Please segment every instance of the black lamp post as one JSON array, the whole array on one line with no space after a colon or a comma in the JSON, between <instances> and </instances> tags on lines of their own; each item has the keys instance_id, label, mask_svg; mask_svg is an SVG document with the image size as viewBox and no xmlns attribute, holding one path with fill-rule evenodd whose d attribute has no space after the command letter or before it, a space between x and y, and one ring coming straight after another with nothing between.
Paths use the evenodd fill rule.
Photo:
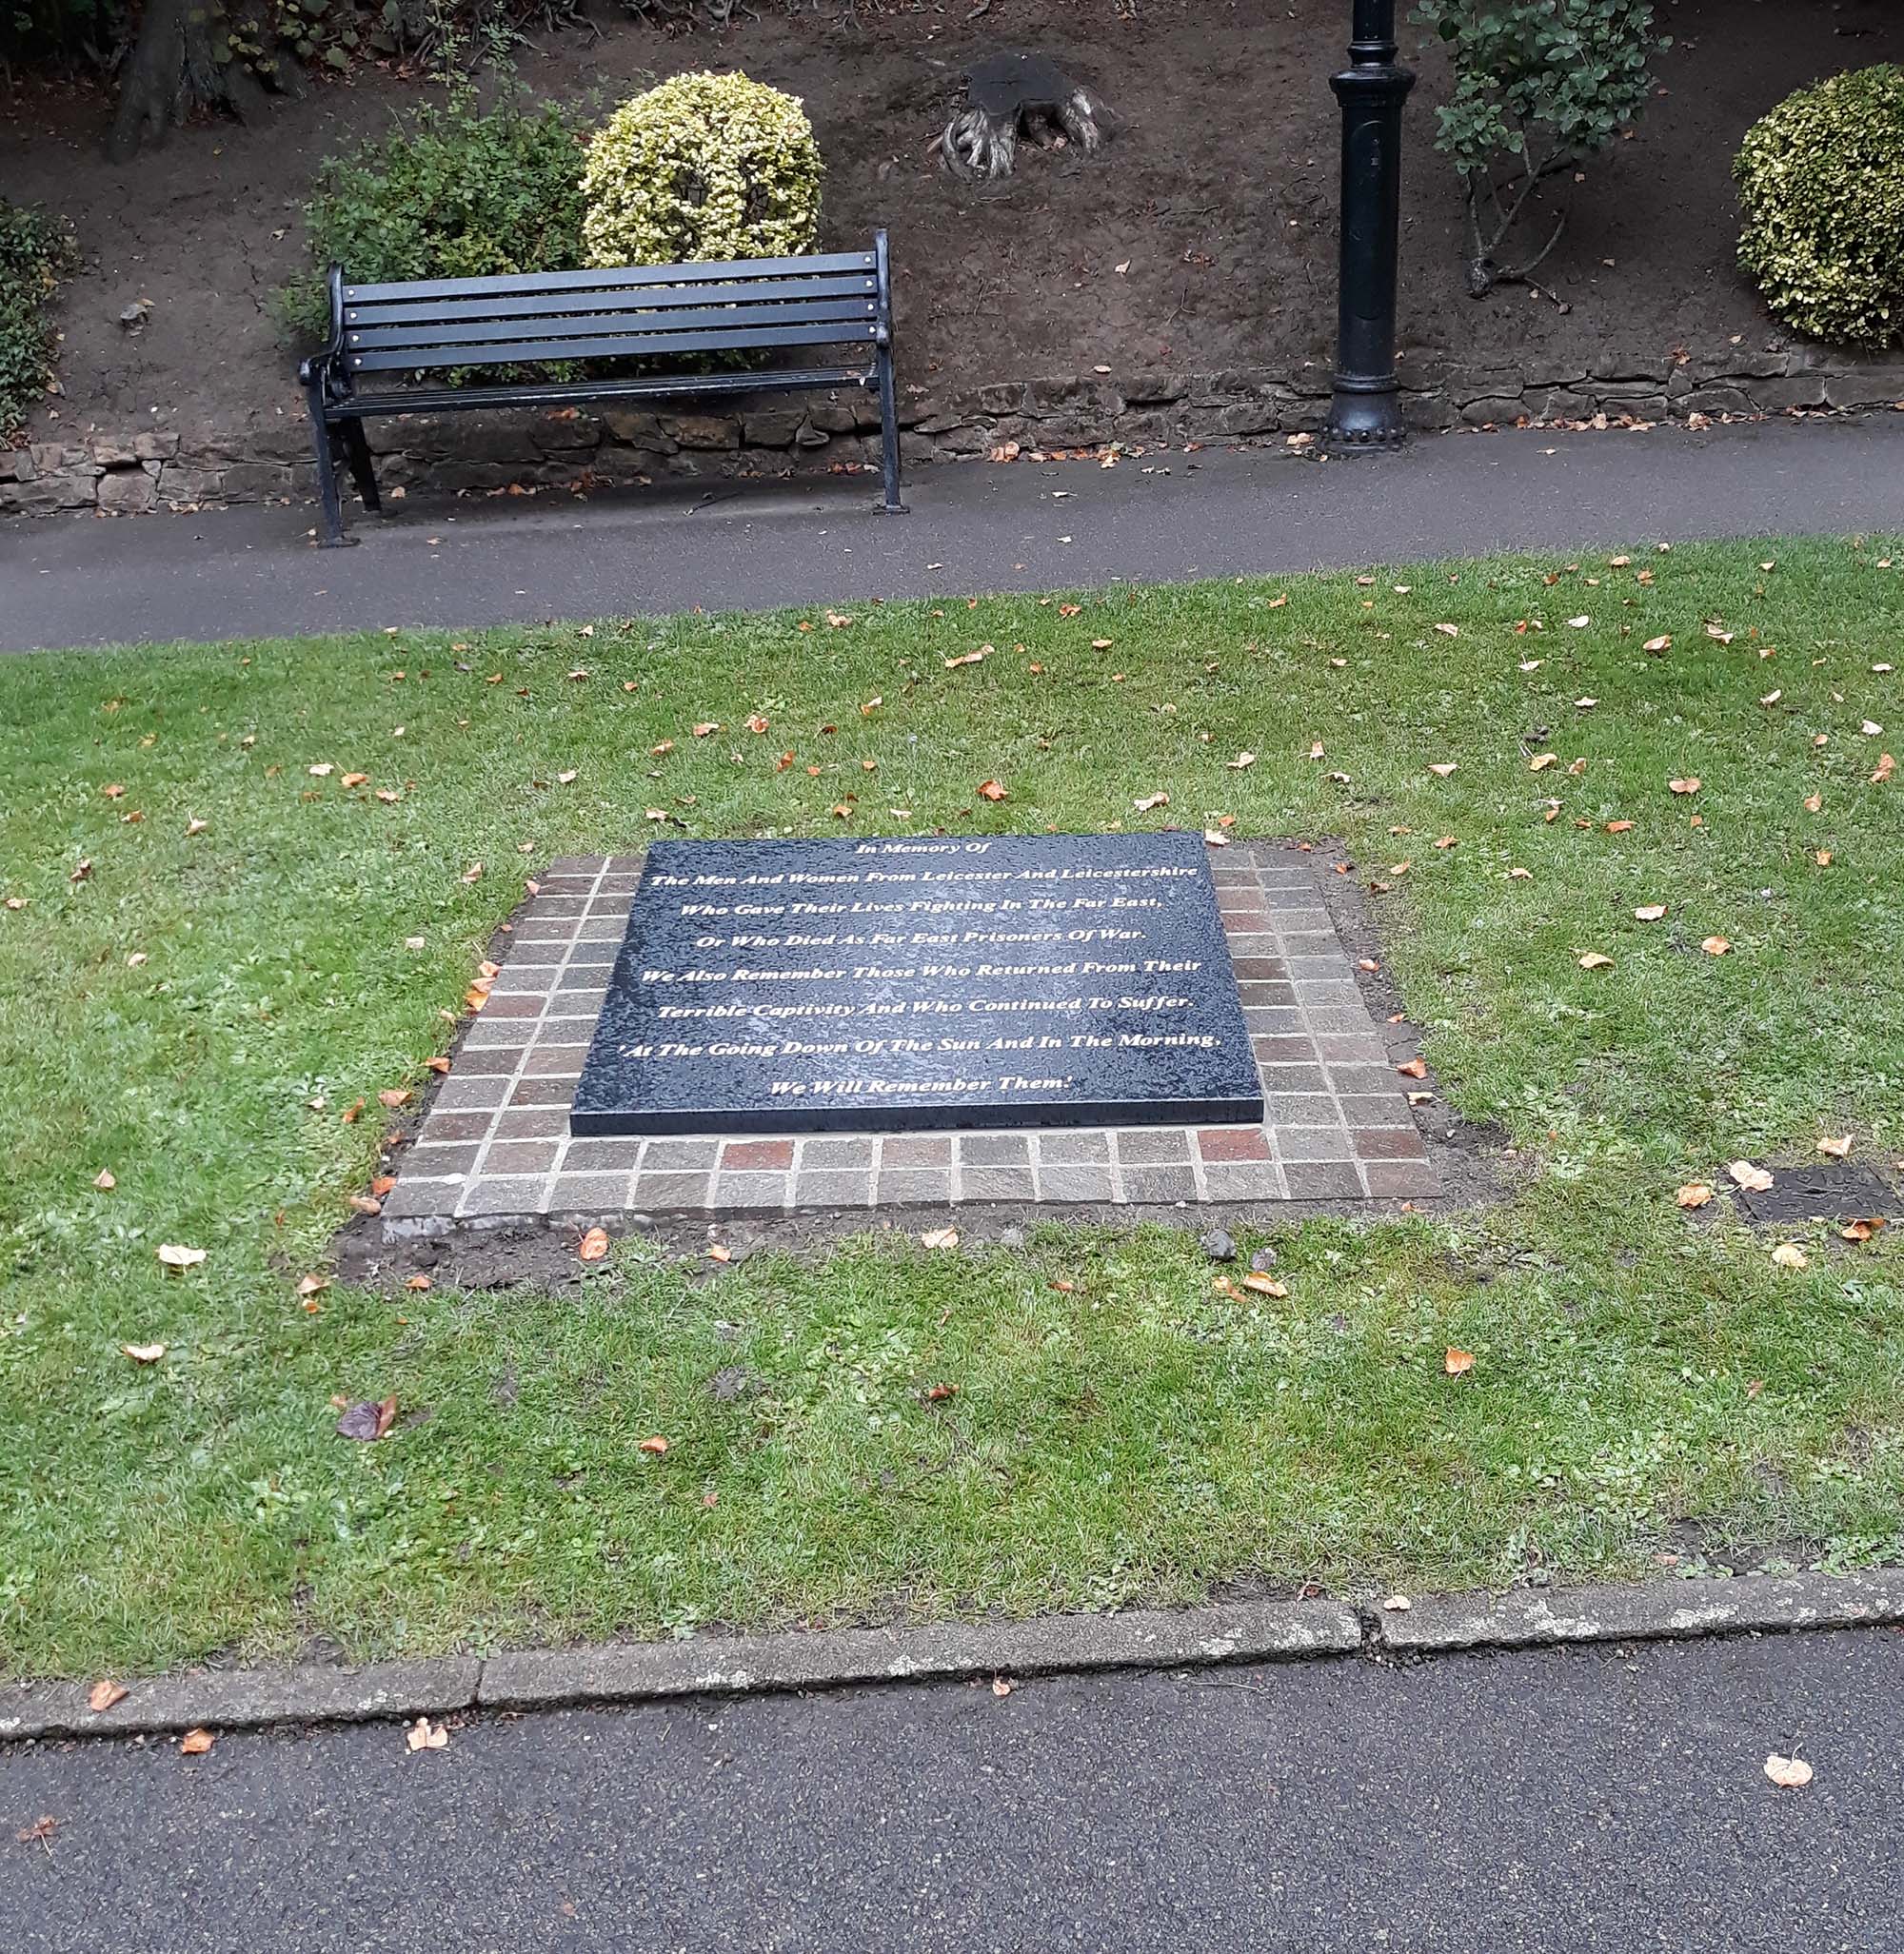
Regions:
<instances>
[{"instance_id":1,"label":"black lamp post","mask_svg":"<svg viewBox=\"0 0 1904 1954\"><path fill-rule=\"evenodd\" d=\"M1398 246L1400 128L1402 107L1416 77L1396 60L1395 0L1354 0L1351 67L1330 79L1342 109L1342 177L1338 370L1323 439L1345 454L1398 447L1407 437L1400 414L1395 359L1395 331Z\"/></svg>"}]
</instances>

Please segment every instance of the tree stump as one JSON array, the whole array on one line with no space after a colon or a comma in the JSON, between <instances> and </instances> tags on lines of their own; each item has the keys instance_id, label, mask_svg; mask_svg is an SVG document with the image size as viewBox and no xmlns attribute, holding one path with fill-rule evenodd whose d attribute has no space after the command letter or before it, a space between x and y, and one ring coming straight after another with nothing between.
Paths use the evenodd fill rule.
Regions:
<instances>
[{"instance_id":1,"label":"tree stump","mask_svg":"<svg viewBox=\"0 0 1904 1954\"><path fill-rule=\"evenodd\" d=\"M966 71L966 106L950 119L937 145L944 167L963 181L1011 175L1021 138L1043 145L1074 144L1085 153L1095 152L1104 141L1105 106L1043 55L1008 51L986 57Z\"/></svg>"}]
</instances>

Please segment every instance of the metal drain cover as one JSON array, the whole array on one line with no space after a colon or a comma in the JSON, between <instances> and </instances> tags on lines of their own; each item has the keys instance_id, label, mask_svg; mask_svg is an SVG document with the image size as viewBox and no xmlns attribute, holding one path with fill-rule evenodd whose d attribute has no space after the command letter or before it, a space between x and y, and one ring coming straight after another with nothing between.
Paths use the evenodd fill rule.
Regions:
<instances>
[{"instance_id":1,"label":"metal drain cover","mask_svg":"<svg viewBox=\"0 0 1904 1954\"><path fill-rule=\"evenodd\" d=\"M1802 1167L1775 1170L1775 1186L1761 1192L1736 1190L1738 1204L1752 1220L1761 1224L1896 1216L1901 1205L1896 1190L1868 1168L1835 1160Z\"/></svg>"}]
</instances>

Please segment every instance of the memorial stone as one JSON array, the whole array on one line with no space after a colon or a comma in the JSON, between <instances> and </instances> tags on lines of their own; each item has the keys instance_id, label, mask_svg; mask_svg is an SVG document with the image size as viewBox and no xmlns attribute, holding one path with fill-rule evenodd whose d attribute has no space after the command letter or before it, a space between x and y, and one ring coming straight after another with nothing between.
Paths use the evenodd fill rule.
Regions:
<instances>
[{"instance_id":1,"label":"memorial stone","mask_svg":"<svg viewBox=\"0 0 1904 1954\"><path fill-rule=\"evenodd\" d=\"M1201 839L1188 833L653 843L570 1115L576 1135L876 1132L982 1127L1255 1123L1264 1116L1260 1085Z\"/></svg>"}]
</instances>

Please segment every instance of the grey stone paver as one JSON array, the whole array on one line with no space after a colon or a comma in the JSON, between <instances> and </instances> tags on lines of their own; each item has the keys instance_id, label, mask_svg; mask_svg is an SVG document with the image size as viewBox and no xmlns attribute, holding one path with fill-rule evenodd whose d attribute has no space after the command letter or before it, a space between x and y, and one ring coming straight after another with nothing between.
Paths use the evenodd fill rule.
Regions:
<instances>
[{"instance_id":1,"label":"grey stone paver","mask_svg":"<svg viewBox=\"0 0 1904 1954\"><path fill-rule=\"evenodd\" d=\"M1230 848L1212 869L1266 1095L1263 1127L1072 1129L880 1135L571 1137L567 1112L638 878L637 859L576 859L549 868L513 929L486 1008L470 1021L384 1209L406 1233L439 1222L617 1214L956 1207L967 1203L1137 1207L1321 1200L1336 1203L1432 1199L1440 1180L1420 1137L1397 1064L1413 1047L1413 1030L1376 1022L1318 890L1323 862L1272 843Z\"/></svg>"}]
</instances>

